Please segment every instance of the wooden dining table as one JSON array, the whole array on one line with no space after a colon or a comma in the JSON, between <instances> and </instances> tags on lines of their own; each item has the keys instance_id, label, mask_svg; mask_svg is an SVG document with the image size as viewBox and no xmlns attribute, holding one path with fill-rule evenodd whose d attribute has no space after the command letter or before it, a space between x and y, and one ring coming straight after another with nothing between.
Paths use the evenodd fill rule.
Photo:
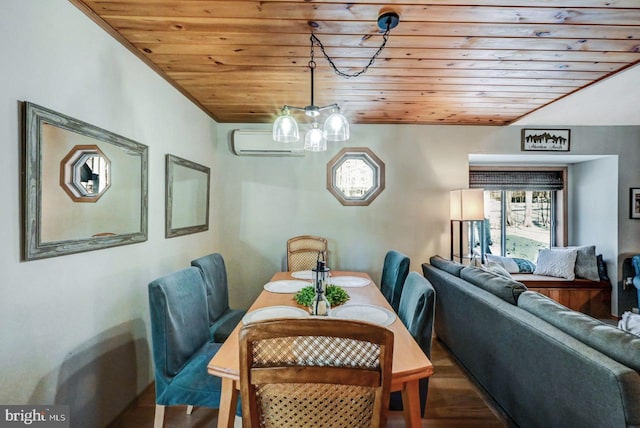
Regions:
<instances>
[{"instance_id":1,"label":"wooden dining table","mask_svg":"<svg viewBox=\"0 0 640 428\"><path fill-rule=\"evenodd\" d=\"M392 371L391 391L400 391L402 396L404 420L407 427L420 427L422 418L419 394L419 379L433 375L433 365L415 341L400 319L396 317L395 321L386 327L394 332L394 349ZM239 375L239 332L242 323L239 323L208 365L208 374L222 378L222 387L220 405L218 416L218 427L229 428L233 427L240 386ZM356 276L368 279L370 283L365 286L344 288L350 297L346 304L363 304L380 306L392 311L391 307L375 284L365 272L334 271L330 274L334 277L345 276ZM301 307L295 301L292 293L275 293L263 290L248 312L264 307L285 305ZM289 272L277 272L270 281L294 279Z\"/></svg>"}]
</instances>

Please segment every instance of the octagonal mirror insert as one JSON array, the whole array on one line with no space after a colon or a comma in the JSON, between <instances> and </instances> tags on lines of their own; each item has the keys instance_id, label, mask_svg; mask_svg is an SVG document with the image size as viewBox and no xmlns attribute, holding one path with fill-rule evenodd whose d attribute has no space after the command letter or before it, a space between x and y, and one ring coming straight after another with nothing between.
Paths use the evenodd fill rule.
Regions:
<instances>
[{"instance_id":1,"label":"octagonal mirror insert","mask_svg":"<svg viewBox=\"0 0 640 428\"><path fill-rule=\"evenodd\" d=\"M385 177L384 164L369 148L344 148L327 164L327 189L344 205L366 206L370 204L381 192L385 186Z\"/></svg>"},{"instance_id":2,"label":"octagonal mirror insert","mask_svg":"<svg viewBox=\"0 0 640 428\"><path fill-rule=\"evenodd\" d=\"M69 152L61 162L60 184L71 199L77 202L96 202L109 188L111 184L111 173L110 169L111 165L110 161L97 145L77 145Z\"/></svg>"}]
</instances>

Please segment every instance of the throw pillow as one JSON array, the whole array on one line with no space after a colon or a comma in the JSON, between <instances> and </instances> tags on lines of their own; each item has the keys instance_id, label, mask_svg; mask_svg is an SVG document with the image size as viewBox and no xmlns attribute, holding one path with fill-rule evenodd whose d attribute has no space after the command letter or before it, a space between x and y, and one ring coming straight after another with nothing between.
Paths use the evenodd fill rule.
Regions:
<instances>
[{"instance_id":1,"label":"throw pillow","mask_svg":"<svg viewBox=\"0 0 640 428\"><path fill-rule=\"evenodd\" d=\"M488 262L490 263L488 263L480 266L483 270L511 279L511 275L501 264Z\"/></svg>"},{"instance_id":2,"label":"throw pillow","mask_svg":"<svg viewBox=\"0 0 640 428\"><path fill-rule=\"evenodd\" d=\"M595 245L590 246L585 246L579 247L576 260L575 272L577 277L587 279L598 282L600 279L598 271L596 253Z\"/></svg>"},{"instance_id":3,"label":"throw pillow","mask_svg":"<svg viewBox=\"0 0 640 428\"><path fill-rule=\"evenodd\" d=\"M520 258L513 258L513 260L518 266L518 272L521 273L532 273L535 269L536 265L531 261L526 259Z\"/></svg>"},{"instance_id":4,"label":"throw pillow","mask_svg":"<svg viewBox=\"0 0 640 428\"><path fill-rule=\"evenodd\" d=\"M500 265L509 273L518 273L518 266L513 260L509 258L490 254L486 254L485 257L487 263L492 263Z\"/></svg>"},{"instance_id":5,"label":"throw pillow","mask_svg":"<svg viewBox=\"0 0 640 428\"><path fill-rule=\"evenodd\" d=\"M571 249L577 249L577 254L575 268L575 273L576 277L598 282L600 280L597 263L595 245L589 246L570 246L564 248Z\"/></svg>"},{"instance_id":6,"label":"throw pillow","mask_svg":"<svg viewBox=\"0 0 640 428\"><path fill-rule=\"evenodd\" d=\"M573 248L562 249L554 248L552 249L543 249L539 250L538 257L534 274L539 275L544 275L564 278L571 281L575 279L575 263L577 255L577 250Z\"/></svg>"},{"instance_id":7,"label":"throw pillow","mask_svg":"<svg viewBox=\"0 0 640 428\"><path fill-rule=\"evenodd\" d=\"M596 258L599 276L600 280L603 281L610 282L608 275L607 267L604 261L603 260L603 256L604 255L600 254L596 256Z\"/></svg>"},{"instance_id":8,"label":"throw pillow","mask_svg":"<svg viewBox=\"0 0 640 428\"><path fill-rule=\"evenodd\" d=\"M520 258L514 258L497 256L497 255L488 254L485 256L487 263L493 263L501 265L507 272L512 273L532 273L535 268L535 264L528 260Z\"/></svg>"}]
</instances>

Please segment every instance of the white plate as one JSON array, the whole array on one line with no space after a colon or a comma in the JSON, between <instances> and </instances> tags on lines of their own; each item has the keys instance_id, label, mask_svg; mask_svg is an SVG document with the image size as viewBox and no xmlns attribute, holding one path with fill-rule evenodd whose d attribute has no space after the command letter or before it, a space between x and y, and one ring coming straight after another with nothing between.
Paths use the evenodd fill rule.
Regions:
<instances>
[{"instance_id":1,"label":"white plate","mask_svg":"<svg viewBox=\"0 0 640 428\"><path fill-rule=\"evenodd\" d=\"M309 280L314 279L313 272L314 271L309 270L306 270L302 271L297 271L290 273L293 278L303 279L307 279ZM327 276L331 276L331 272L329 272Z\"/></svg>"},{"instance_id":2,"label":"white plate","mask_svg":"<svg viewBox=\"0 0 640 428\"><path fill-rule=\"evenodd\" d=\"M289 306L270 306L266 307L260 308L246 314L242 319L243 324L253 323L278 318L300 318L310 316L307 311L300 308Z\"/></svg>"},{"instance_id":3,"label":"white plate","mask_svg":"<svg viewBox=\"0 0 640 428\"><path fill-rule=\"evenodd\" d=\"M264 289L270 292L277 293L296 293L306 286L310 286L312 284L306 281L296 280L279 280L270 282L264 285Z\"/></svg>"},{"instance_id":4,"label":"white plate","mask_svg":"<svg viewBox=\"0 0 640 428\"><path fill-rule=\"evenodd\" d=\"M383 326L387 326L391 324L395 321L396 317L395 313L385 308L373 305L355 304L347 304L345 305L339 306L331 310L329 316L337 318L369 322Z\"/></svg>"},{"instance_id":5,"label":"white plate","mask_svg":"<svg viewBox=\"0 0 640 428\"><path fill-rule=\"evenodd\" d=\"M313 279L313 272L310 270L305 270L301 271L296 271L291 273L292 278L305 279Z\"/></svg>"},{"instance_id":6,"label":"white plate","mask_svg":"<svg viewBox=\"0 0 640 428\"><path fill-rule=\"evenodd\" d=\"M328 283L331 284L336 285L347 288L350 287L360 287L368 285L370 282L370 280L366 278L354 276L336 276L338 277L333 277L328 280Z\"/></svg>"}]
</instances>

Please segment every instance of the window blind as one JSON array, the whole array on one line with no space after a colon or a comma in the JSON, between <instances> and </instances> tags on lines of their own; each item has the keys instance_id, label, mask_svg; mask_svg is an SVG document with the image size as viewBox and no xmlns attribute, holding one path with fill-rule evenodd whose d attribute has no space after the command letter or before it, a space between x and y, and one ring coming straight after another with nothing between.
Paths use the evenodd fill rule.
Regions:
<instances>
[{"instance_id":1,"label":"window blind","mask_svg":"<svg viewBox=\"0 0 640 428\"><path fill-rule=\"evenodd\" d=\"M469 170L469 188L481 188L487 190L562 190L564 186L563 171L547 171L525 170L519 171L497 170Z\"/></svg>"}]
</instances>

